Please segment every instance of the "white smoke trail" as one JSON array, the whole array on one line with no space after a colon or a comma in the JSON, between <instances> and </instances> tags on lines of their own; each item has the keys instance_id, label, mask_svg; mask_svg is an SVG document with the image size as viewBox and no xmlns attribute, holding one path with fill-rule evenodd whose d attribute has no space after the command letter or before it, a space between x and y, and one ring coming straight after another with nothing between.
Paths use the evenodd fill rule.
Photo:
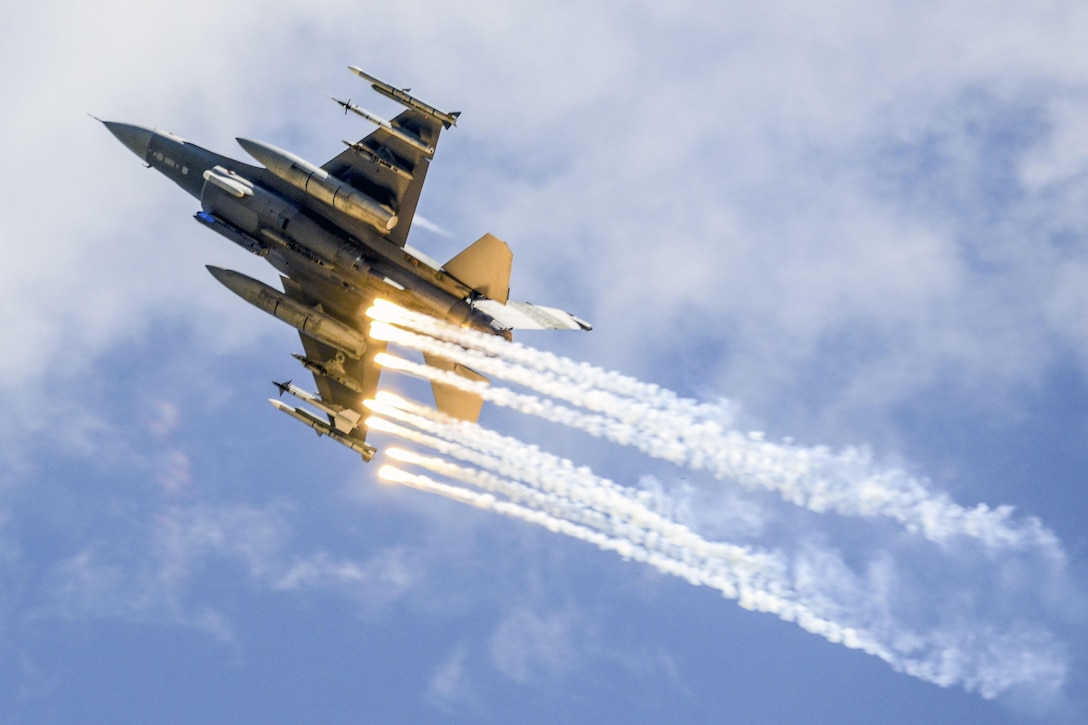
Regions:
<instances>
[{"instance_id":1,"label":"white smoke trail","mask_svg":"<svg viewBox=\"0 0 1088 725\"><path fill-rule=\"evenodd\" d=\"M1012 522L1012 506L992 509L984 504L969 509L956 504L945 494L930 491L923 482L898 469L878 470L867 453L851 447L836 454L825 447L808 448L772 443L757 435L723 430L717 422L706 419L709 409L658 388L612 373L406 311L397 312L387 302L367 312L427 332L424 336L378 322L372 323L372 335L442 357L602 414L586 415L541 399L497 387L490 392L460 376L429 372L422 365L403 369L480 395L493 402L579 428L590 433L638 449L651 456L748 486L775 490L789 502L819 512L830 511L853 516L886 516L934 541L944 544L959 536L975 537L993 549L1038 549L1057 562L1065 557L1055 536L1034 517ZM642 399L624 398L628 394Z\"/></svg>"},{"instance_id":2,"label":"white smoke trail","mask_svg":"<svg viewBox=\"0 0 1088 725\"><path fill-rule=\"evenodd\" d=\"M825 637L879 656L895 669L943 686L958 683L989 698L1016 687L1055 691L1068 674L1067 654L1049 631L1015 618L1001 606L984 604L938 616L938 625L913 610L913 600L933 586L930 562L910 556L898 561L879 544L876 557L858 574L836 550L809 541L790 555L742 550L750 556L772 556L779 565L747 572L748 594L731 576L745 558L721 561L724 544L706 541L670 518L671 499L615 485L566 460L468 423L453 422L422 406L400 400L388 414L413 427L397 426L406 438L477 467L444 467L430 457L414 464L473 486L489 486L504 478L550 495L542 499L522 498L518 504L582 527L591 533L622 541L663 558L656 563L677 562L688 569L668 572L736 595L741 606L775 613ZM1027 557L1054 573L1064 569L1064 554L1055 536L1033 518L1021 523L1009 520L1010 507L964 509L905 472L877 470L867 455L851 447L841 452L768 443L759 435L723 429L720 408L682 400L670 392L588 366L425 318L418 325L405 316L386 317L405 327L433 332L440 340L388 326L374 325L376 335L526 387L550 399L494 386L489 389L424 366L406 366L408 371L535 415L541 415L647 451L651 455L741 483L776 490L786 499L815 511L891 516L911 531L943 544L958 536L976 538L988 548L994 571L979 574L1009 589L1009 576L1022 580ZM955 549L945 548L949 566L958 566ZM961 591L947 587L947 594L963 604ZM908 594L905 602L894 601L893 594ZM561 399L586 410L559 405Z\"/></svg>"},{"instance_id":3,"label":"white smoke trail","mask_svg":"<svg viewBox=\"0 0 1088 725\"><path fill-rule=\"evenodd\" d=\"M727 597L740 599L749 609L775 613L785 620L794 622L810 632L821 634L831 641L884 657L886 653L877 644L865 641L857 630L840 626L813 613L805 606L768 590L742 585L741 592L728 578L704 568L651 551L627 538L610 536L532 508L499 500L493 495L439 482L422 475L405 472L391 465L383 465L378 475L385 480L439 495L486 510L491 510L509 517L540 525L555 533L561 533L597 546L602 550L616 552L626 559L647 563L664 573L679 577L691 583L719 589Z\"/></svg>"},{"instance_id":4,"label":"white smoke trail","mask_svg":"<svg viewBox=\"0 0 1088 725\"><path fill-rule=\"evenodd\" d=\"M663 571L667 562L684 568L664 572L683 577L692 584L714 586L730 598L751 599L754 592L750 582L780 580L786 571L785 563L779 555L751 553L745 548L707 542L688 532L688 546L670 545L669 537L653 527L640 524L640 516L630 516L629 507L591 506L583 501L567 499L552 493L545 493L524 484L477 469L454 464L443 458L421 455L398 448L385 450L387 456L402 463L416 466L475 487L562 520L578 524L645 552L654 558L653 564ZM620 551L627 558L649 561L646 557L633 557Z\"/></svg>"},{"instance_id":5,"label":"white smoke trail","mask_svg":"<svg viewBox=\"0 0 1088 725\"><path fill-rule=\"evenodd\" d=\"M367 315L375 319L412 328L432 337L486 353L540 372L553 373L563 377L572 385L590 391L608 392L641 400L655 400L659 408L695 418L704 417L713 420L721 418L724 406L704 404L681 398L671 391L618 373L575 361L469 329L456 327L435 318L410 311L383 299L375 299L373 306L367 310Z\"/></svg>"},{"instance_id":6,"label":"white smoke trail","mask_svg":"<svg viewBox=\"0 0 1088 725\"><path fill-rule=\"evenodd\" d=\"M879 594L867 590L867 584L835 572L836 553L807 548L789 565L781 553L752 552L750 548L708 541L675 522L641 505L639 494L523 443L468 423L453 421L420 405L382 394L374 408L436 434L425 433L373 416L367 423L372 427L496 471L499 476L432 457L395 453L395 457L483 490L493 496L513 499L512 503L548 518L512 515L541 524L653 566L693 584L711 586L748 609L773 613L831 641L877 655L897 670L945 686L958 682L988 698L1024 682L1055 683L1065 678L1063 658L1044 631L1003 632L958 627L951 631L914 632L880 609L878 602L863 603ZM553 521L564 521L576 528L558 527Z\"/></svg>"},{"instance_id":7,"label":"white smoke trail","mask_svg":"<svg viewBox=\"0 0 1088 725\"><path fill-rule=\"evenodd\" d=\"M375 429L394 434L442 453L522 482L543 494L543 498L528 496L534 502L544 501L549 505L562 507L548 511L557 515L575 515L581 522L594 526L624 526L623 533L636 536L641 544L645 538L652 538L663 551L677 552L681 558L693 555L708 559L719 559L753 576L782 565L780 559L771 555L755 554L747 547L706 541L685 526L650 508L644 492L623 487L593 474L587 469L575 469L570 462L540 451L521 442L469 424L431 419L389 406L382 412L416 427L437 434L438 438L373 417L367 420ZM509 491L510 481L497 483L481 471L474 472L479 478L468 479L460 470L430 467L436 472L457 477L464 482L526 502L524 491ZM607 512L608 521L602 525L600 516L587 514L590 510ZM478 450L473 450L457 441L475 441Z\"/></svg>"},{"instance_id":8,"label":"white smoke trail","mask_svg":"<svg viewBox=\"0 0 1088 725\"><path fill-rule=\"evenodd\" d=\"M613 506L621 506L630 501L633 507L627 515L639 521L651 511L654 524L676 526L675 534L683 536L691 531L670 520L671 508L666 501L644 490L627 488L595 475L587 467L576 467L570 461L543 452L516 439L504 436L476 425L453 419L426 407L380 391L376 400L367 404L371 409L437 436L441 439L421 440L422 434L413 430L414 441L427 445L444 454L528 482L542 490L565 496L582 497L583 502L593 505L599 500L606 500ZM385 426L389 423L380 420L378 425Z\"/></svg>"},{"instance_id":9,"label":"white smoke trail","mask_svg":"<svg viewBox=\"0 0 1088 725\"><path fill-rule=\"evenodd\" d=\"M581 512L557 511L555 498L526 495L519 484L478 471L398 450L394 457L482 488L487 493L482 494L424 479L428 490L483 508L491 508L501 513L544 525L551 530L567 534L618 553L623 557L650 564L663 573L679 577L693 584L714 588L746 609L772 613L830 641L873 654L898 667L902 664L869 633L838 623L821 612L810 602L802 601L790 587L788 569L781 557L767 553L751 554L743 547L706 542L688 531L689 546L670 546L666 538L622 521L627 512L626 507L614 509L604 504L599 512L581 505ZM400 435L407 432L402 427L392 424L378 429ZM500 502L495 495L520 497L517 503ZM404 437L419 443L425 440L408 432ZM569 518L572 513L589 524L579 524ZM561 510L574 502L560 503Z\"/></svg>"}]
</instances>

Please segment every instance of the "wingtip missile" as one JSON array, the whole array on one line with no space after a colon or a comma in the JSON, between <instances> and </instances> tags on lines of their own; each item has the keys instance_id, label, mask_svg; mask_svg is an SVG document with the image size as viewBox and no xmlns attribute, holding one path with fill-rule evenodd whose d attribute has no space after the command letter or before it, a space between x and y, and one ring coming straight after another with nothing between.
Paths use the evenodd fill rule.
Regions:
<instances>
[{"instance_id":1,"label":"wingtip missile","mask_svg":"<svg viewBox=\"0 0 1088 725\"><path fill-rule=\"evenodd\" d=\"M456 125L460 112L443 112L409 94L410 89L399 89L390 84L383 81L355 66L347 66L350 71L371 84L373 90L407 107L433 117L441 121L446 128Z\"/></svg>"},{"instance_id":2,"label":"wingtip missile","mask_svg":"<svg viewBox=\"0 0 1088 725\"><path fill-rule=\"evenodd\" d=\"M348 70L367 81L373 83L377 83L387 85L375 77L367 73L361 69L355 66L349 65Z\"/></svg>"}]
</instances>

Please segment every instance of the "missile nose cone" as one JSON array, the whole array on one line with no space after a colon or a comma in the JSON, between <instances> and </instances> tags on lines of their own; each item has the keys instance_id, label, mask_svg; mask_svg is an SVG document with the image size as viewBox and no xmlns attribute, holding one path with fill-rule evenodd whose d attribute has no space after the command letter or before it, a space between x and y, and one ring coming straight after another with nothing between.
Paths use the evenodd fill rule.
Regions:
<instances>
[{"instance_id":1,"label":"missile nose cone","mask_svg":"<svg viewBox=\"0 0 1088 725\"><path fill-rule=\"evenodd\" d=\"M124 145L142 160L146 161L150 142L155 132L150 129L131 124L103 121L103 125Z\"/></svg>"}]
</instances>

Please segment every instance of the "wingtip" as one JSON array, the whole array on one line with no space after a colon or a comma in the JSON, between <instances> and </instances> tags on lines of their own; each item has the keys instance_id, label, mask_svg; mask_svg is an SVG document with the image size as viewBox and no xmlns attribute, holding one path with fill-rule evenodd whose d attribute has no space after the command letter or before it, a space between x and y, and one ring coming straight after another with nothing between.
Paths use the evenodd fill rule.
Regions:
<instances>
[{"instance_id":1,"label":"wingtip","mask_svg":"<svg viewBox=\"0 0 1088 725\"><path fill-rule=\"evenodd\" d=\"M586 331L590 331L593 329L593 325L587 321L572 314L568 312L567 314L578 326L581 330Z\"/></svg>"}]
</instances>

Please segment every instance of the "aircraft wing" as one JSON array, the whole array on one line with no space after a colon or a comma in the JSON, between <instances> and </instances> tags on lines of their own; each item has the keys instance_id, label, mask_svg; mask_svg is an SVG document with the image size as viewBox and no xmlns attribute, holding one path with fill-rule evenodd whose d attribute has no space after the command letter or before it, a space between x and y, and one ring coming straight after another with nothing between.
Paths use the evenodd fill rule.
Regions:
<instances>
[{"instance_id":1,"label":"aircraft wing","mask_svg":"<svg viewBox=\"0 0 1088 725\"><path fill-rule=\"evenodd\" d=\"M324 403L345 411L345 416L329 417L329 422L336 428L345 418L352 421L363 420L369 413L362 401L375 398L381 370L375 362L375 356L386 349L386 343L367 336L367 349L361 359L355 359L305 334L299 333L307 360L322 366L329 374L324 374L314 371L314 378L319 396ZM281 278L287 295L308 305L320 305L323 311L358 329L352 315L345 315L341 306L333 304L343 295L334 295L318 286L308 285L305 289L298 283L287 278ZM340 429L347 436L361 443L366 439L366 428L361 423L347 430ZM361 311L371 304L369 298L358 309L356 319L365 319ZM364 331L368 333L368 327L363 325Z\"/></svg>"},{"instance_id":2,"label":"aircraft wing","mask_svg":"<svg viewBox=\"0 0 1088 725\"><path fill-rule=\"evenodd\" d=\"M443 125L439 119L414 109L407 109L389 121L391 129L380 126L373 132L349 147L321 167L326 171L393 209L398 217L397 225L384 236L399 247L405 245L428 168ZM341 103L349 110L357 107Z\"/></svg>"}]
</instances>

